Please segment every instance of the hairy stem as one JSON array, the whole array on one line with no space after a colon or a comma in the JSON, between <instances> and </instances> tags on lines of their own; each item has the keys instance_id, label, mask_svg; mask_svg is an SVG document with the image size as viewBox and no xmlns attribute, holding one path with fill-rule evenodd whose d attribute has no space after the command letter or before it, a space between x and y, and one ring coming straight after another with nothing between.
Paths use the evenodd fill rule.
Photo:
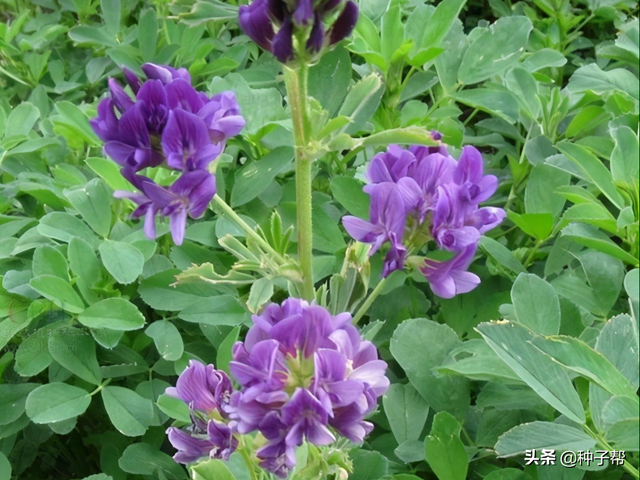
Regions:
<instances>
[{"instance_id":1,"label":"hairy stem","mask_svg":"<svg viewBox=\"0 0 640 480\"><path fill-rule=\"evenodd\" d=\"M297 227L299 260L303 281L301 293L306 300L313 300L315 293L313 281L312 226L312 190L311 167L312 160L308 155L308 146L310 139L310 122L307 102L308 94L307 89L308 67L304 64L295 69L284 66L284 76L288 99L292 115L294 140L295 146L296 180Z\"/></svg>"}]
</instances>

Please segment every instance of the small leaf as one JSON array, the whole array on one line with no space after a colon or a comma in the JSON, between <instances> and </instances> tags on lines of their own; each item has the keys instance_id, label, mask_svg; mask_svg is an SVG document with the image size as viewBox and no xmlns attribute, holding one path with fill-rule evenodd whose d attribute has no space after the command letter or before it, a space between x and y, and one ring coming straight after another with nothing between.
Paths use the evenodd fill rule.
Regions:
<instances>
[{"instance_id":1,"label":"small leaf","mask_svg":"<svg viewBox=\"0 0 640 480\"><path fill-rule=\"evenodd\" d=\"M29 285L36 291L62 309L71 313L79 313L83 311L85 307L83 301L70 284L61 278L51 275L41 275L30 280Z\"/></svg>"},{"instance_id":2,"label":"small leaf","mask_svg":"<svg viewBox=\"0 0 640 480\"><path fill-rule=\"evenodd\" d=\"M41 424L57 422L73 418L85 412L91 402L91 398L88 392L78 387L59 382L52 382L41 386L32 391L27 398L26 403L26 411L28 416L34 423Z\"/></svg>"},{"instance_id":3,"label":"small leaf","mask_svg":"<svg viewBox=\"0 0 640 480\"><path fill-rule=\"evenodd\" d=\"M144 325L145 320L141 312L130 302L121 298L109 298L100 301L92 305L82 312L78 317L78 321L89 328L106 328L111 330L126 331L135 330L140 328Z\"/></svg>"},{"instance_id":4,"label":"small leaf","mask_svg":"<svg viewBox=\"0 0 640 480\"><path fill-rule=\"evenodd\" d=\"M145 334L153 339L159 354L166 360L171 361L175 361L181 358L184 350L183 341L179 331L170 321L164 320L157 320L149 325L145 331Z\"/></svg>"},{"instance_id":5,"label":"small leaf","mask_svg":"<svg viewBox=\"0 0 640 480\"><path fill-rule=\"evenodd\" d=\"M435 415L430 433L425 440L425 449L426 459L429 465L433 470L439 480L465 480L468 468L468 461L466 452L463 444L459 437L461 429L459 422L453 416L446 412L440 412Z\"/></svg>"},{"instance_id":6,"label":"small leaf","mask_svg":"<svg viewBox=\"0 0 640 480\"><path fill-rule=\"evenodd\" d=\"M151 401L141 396L135 392L126 388L114 386L106 386L101 392L102 397L106 411L111 421L118 431L124 435L132 437L143 435L151 423L153 418L153 405Z\"/></svg>"},{"instance_id":7,"label":"small leaf","mask_svg":"<svg viewBox=\"0 0 640 480\"><path fill-rule=\"evenodd\" d=\"M538 421L517 426L500 437L495 447L498 457L508 457L522 454L527 450L538 449L549 449L559 451L585 451L595 446L596 441L582 431L570 426L558 423Z\"/></svg>"},{"instance_id":8,"label":"small leaf","mask_svg":"<svg viewBox=\"0 0 640 480\"><path fill-rule=\"evenodd\" d=\"M71 372L86 381L95 385L99 385L102 379L98 362L96 356L95 342L89 334L79 328L65 327L53 331L48 341L49 352L54 360Z\"/></svg>"},{"instance_id":9,"label":"small leaf","mask_svg":"<svg viewBox=\"0 0 640 480\"><path fill-rule=\"evenodd\" d=\"M125 285L134 282L142 273L145 261L144 256L141 251L129 244L124 242L109 240L107 239L102 242L99 247L100 256L105 267L117 282Z\"/></svg>"}]
</instances>

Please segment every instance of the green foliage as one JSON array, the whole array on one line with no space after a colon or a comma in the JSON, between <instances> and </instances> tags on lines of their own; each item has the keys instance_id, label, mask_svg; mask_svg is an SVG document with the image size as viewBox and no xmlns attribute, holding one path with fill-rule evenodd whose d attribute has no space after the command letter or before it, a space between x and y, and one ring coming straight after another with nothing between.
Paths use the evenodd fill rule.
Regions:
<instances>
[{"instance_id":1,"label":"green foliage","mask_svg":"<svg viewBox=\"0 0 640 480\"><path fill-rule=\"evenodd\" d=\"M439 130L456 158L463 144L481 149L486 171L499 177L500 188L489 204L509 211L507 220L482 240L473 271L483 281L476 290L447 301L434 296L421 275L396 272L359 321L362 334L377 345L393 383L370 420L376 427L364 446L331 463L335 476L350 470L350 480L532 480L620 478L638 467L638 320L639 316L638 45L637 3L626 1L436 1L360 0L360 19L353 34L309 69L309 96L313 119L313 240L317 301L337 311L357 312L378 281L381 259L350 243L339 220L345 214L368 218L369 200L362 190L367 162L390 143L433 145L428 130ZM297 294L297 225L290 109L277 62L250 42L237 27L237 3L212 0L162 2L51 0L0 2L0 480L71 478L90 480L252 479L239 452L226 463L213 459L188 470L173 461L164 430L190 423L188 406L163 392L193 358L227 370L234 342L244 337L250 318L269 302ZM121 78L123 65L140 75L144 61L187 68L199 89L211 93L234 89L247 123L242 135L230 141L216 165L218 195L234 208L232 213L214 201L202 219L189 223L182 247L170 244L167 224L159 223L157 241L147 240L129 202L112 198L115 190L132 190L112 161L102 157L101 144L88 123L107 88L107 77ZM579 469L524 465L524 451L532 450L627 450L627 465ZM315 478L324 459L316 448L304 446L294 478ZM147 172L159 185L168 183L166 171ZM239 228L235 214L253 229L253 235Z\"/></svg>"}]
</instances>

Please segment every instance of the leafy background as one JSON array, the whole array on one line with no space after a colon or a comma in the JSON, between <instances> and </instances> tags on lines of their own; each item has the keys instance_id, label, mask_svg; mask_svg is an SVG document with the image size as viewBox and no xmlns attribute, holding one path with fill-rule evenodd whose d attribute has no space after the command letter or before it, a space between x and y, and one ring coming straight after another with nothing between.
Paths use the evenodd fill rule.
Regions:
<instances>
[{"instance_id":1,"label":"leafy background","mask_svg":"<svg viewBox=\"0 0 640 480\"><path fill-rule=\"evenodd\" d=\"M349 240L338 222L344 213L367 217L367 198L362 192L364 164L376 153L375 142L361 139L393 129L417 125L442 132L454 151L467 143L482 149L488 169L500 178L500 190L490 203L508 209L508 220L481 241L482 255L473 268L483 281L475 291L446 301L433 296L422 277L397 271L367 314L362 333L375 342L389 366L393 384L373 418L376 428L364 447L353 450L354 480L477 479L495 480L618 479L631 474L618 466L565 468L524 465L523 451L531 448L627 450L627 462L638 466L638 4L632 1L602 0L466 1L360 0L361 17L352 39L328 54L311 70L310 93L329 116L350 117L314 169L314 237L316 282L333 287L332 306L356 309L365 290L362 281L340 273ZM218 190L245 221L257 227L279 253L295 253L295 213L291 125L277 61L257 49L236 27L237 5L214 0L141 2L133 0L0 0L0 479L185 479L188 472L174 462L163 431L173 422L188 422L186 406L162 394L192 357L225 369L233 342L243 335L251 313L288 295L285 278L268 273L258 279L251 244L229 216L213 205L205 218L189 225L183 246L173 246L167 234L148 241L138 223L127 220L133 206L111 198L113 190L130 188L102 151L87 122L106 90L106 79L125 66L140 74L143 61L187 67L199 89L212 93L233 88L248 122L242 136L230 142L217 167ZM228 467L238 480L249 478L243 463L233 456ZM371 258L371 287L379 280L380 258Z\"/></svg>"}]
</instances>

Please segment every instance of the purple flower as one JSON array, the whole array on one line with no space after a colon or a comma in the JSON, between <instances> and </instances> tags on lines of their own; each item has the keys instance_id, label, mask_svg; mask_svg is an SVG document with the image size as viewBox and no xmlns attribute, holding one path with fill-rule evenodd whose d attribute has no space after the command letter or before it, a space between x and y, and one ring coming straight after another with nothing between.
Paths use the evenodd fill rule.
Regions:
<instances>
[{"instance_id":1,"label":"purple flower","mask_svg":"<svg viewBox=\"0 0 640 480\"><path fill-rule=\"evenodd\" d=\"M406 215L406 210L401 192L392 181L366 186L365 191L371 196L370 213L370 218L369 222L353 216L346 216L342 219L344 227L353 238L364 243L369 243L373 245L370 251L370 255L374 254L387 240L392 244L386 258L384 272L386 276L396 269L402 268L406 251L401 242L405 231Z\"/></svg>"},{"instance_id":2,"label":"purple flower","mask_svg":"<svg viewBox=\"0 0 640 480\"><path fill-rule=\"evenodd\" d=\"M189 431L184 431L174 427L170 427L166 432L170 442L178 451L173 457L176 462L186 464L194 462L204 457L227 460L231 454L237 448L238 442L233 436L232 431L227 424L211 419L206 422L206 428L193 424ZM204 424L204 421L198 421L197 424Z\"/></svg>"},{"instance_id":3,"label":"purple flower","mask_svg":"<svg viewBox=\"0 0 640 480\"><path fill-rule=\"evenodd\" d=\"M331 45L335 44L349 36L351 34L357 23L358 17L358 7L353 1L349 0L345 5L344 9L329 30L329 44Z\"/></svg>"},{"instance_id":4,"label":"purple flower","mask_svg":"<svg viewBox=\"0 0 640 480\"><path fill-rule=\"evenodd\" d=\"M208 413L214 410L220 410L222 405L228 404L232 389L231 382L227 376L223 371L217 370L211 365L206 365L194 360L190 360L188 366L181 374L178 379L176 386L167 388L166 394L175 398L179 398L186 403L193 409Z\"/></svg>"},{"instance_id":5,"label":"purple flower","mask_svg":"<svg viewBox=\"0 0 640 480\"><path fill-rule=\"evenodd\" d=\"M203 120L196 115L180 109L171 110L167 124L162 135L162 147L167 160L167 164L172 168L187 171L198 169L206 169L211 162L221 153L221 148L211 144L207 128Z\"/></svg>"},{"instance_id":6,"label":"purple flower","mask_svg":"<svg viewBox=\"0 0 640 480\"><path fill-rule=\"evenodd\" d=\"M99 103L97 111L98 115L96 118L90 119L89 123L96 134L103 142L107 142L119 139L118 119L116 116L114 109L115 105L112 99L108 98L103 100Z\"/></svg>"},{"instance_id":7,"label":"purple flower","mask_svg":"<svg viewBox=\"0 0 640 480\"><path fill-rule=\"evenodd\" d=\"M169 107L165 88L160 80L149 80L142 85L139 90L137 96L137 103L140 107L140 111L145 121L149 131L156 135L160 134L167 122L169 111Z\"/></svg>"},{"instance_id":8,"label":"purple flower","mask_svg":"<svg viewBox=\"0 0 640 480\"><path fill-rule=\"evenodd\" d=\"M135 193L127 191L119 190L114 192L114 198L126 198L135 202L138 206L130 216L133 218L145 217L144 224L144 231L146 236L151 239L156 239L156 232L155 219L158 211L158 207L154 205L152 201L145 195L141 193Z\"/></svg>"},{"instance_id":9,"label":"purple flower","mask_svg":"<svg viewBox=\"0 0 640 480\"><path fill-rule=\"evenodd\" d=\"M144 192L152 201L154 205L162 215L169 217L170 221L170 228L173 240L177 246L183 243L187 215L194 219L202 216L216 192L215 176L204 170L195 170L190 172L186 172L168 188L164 188L152 183L144 184Z\"/></svg>"},{"instance_id":10,"label":"purple flower","mask_svg":"<svg viewBox=\"0 0 640 480\"><path fill-rule=\"evenodd\" d=\"M332 45L349 36L355 27L358 17L358 8L355 2L340 0L255 0L248 6L241 6L239 10L239 25L248 37L264 49L272 53L282 63L294 62L298 55L305 57L309 54L316 58L326 46ZM294 45L294 38L299 40L300 45ZM296 49L303 49L307 52L297 52ZM341 11L336 11L342 6Z\"/></svg>"},{"instance_id":11,"label":"purple flower","mask_svg":"<svg viewBox=\"0 0 640 480\"><path fill-rule=\"evenodd\" d=\"M275 34L269 16L268 0L256 0L248 6L244 5L239 8L239 26L254 42L267 51L271 51L271 43Z\"/></svg>"},{"instance_id":12,"label":"purple flower","mask_svg":"<svg viewBox=\"0 0 640 480\"><path fill-rule=\"evenodd\" d=\"M123 114L118 123L118 139L111 140L106 143L104 147L105 152L117 163L123 167L127 167L136 172L141 170L147 167L159 165L163 160L161 154L151 147L151 139L147 125L143 115L141 105L136 103Z\"/></svg>"},{"instance_id":13,"label":"purple flower","mask_svg":"<svg viewBox=\"0 0 640 480\"><path fill-rule=\"evenodd\" d=\"M253 317L253 323L244 342L238 342L233 349L233 360L230 364L231 373L241 386L241 390L233 395L227 410L230 419L236 423L238 432L245 434L258 429L268 442L257 451L262 467L284 478L295 464L295 450L305 439L316 445L327 445L335 440L335 431L348 435L353 441L361 441L372 428L363 418L376 408L378 397L386 391L389 382L385 375L386 363L377 359L377 350L369 341L362 341L347 312L333 316L324 308L291 297L280 305L274 304L267 306L262 314Z\"/></svg>"},{"instance_id":14,"label":"purple flower","mask_svg":"<svg viewBox=\"0 0 640 480\"><path fill-rule=\"evenodd\" d=\"M238 135L244 127L245 121L241 114L240 109L235 94L231 91L226 91L215 95L197 112L199 117L203 120L208 130L212 142L217 143L224 142L229 138Z\"/></svg>"},{"instance_id":15,"label":"purple flower","mask_svg":"<svg viewBox=\"0 0 640 480\"><path fill-rule=\"evenodd\" d=\"M478 204L487 200L495 193L498 185L498 181L496 177L492 175L483 175L483 163L481 154L475 147L469 146L465 146L453 175L454 181L463 187L461 194L466 201L473 204Z\"/></svg>"},{"instance_id":16,"label":"purple flower","mask_svg":"<svg viewBox=\"0 0 640 480\"><path fill-rule=\"evenodd\" d=\"M445 298L452 298L457 295L471 291L480 283L479 277L467 270L472 261L477 249L477 245L471 244L455 256L449 260L441 262L427 259L424 266L420 269L429 282L433 292L440 297Z\"/></svg>"},{"instance_id":17,"label":"purple flower","mask_svg":"<svg viewBox=\"0 0 640 480\"><path fill-rule=\"evenodd\" d=\"M172 67L165 65L158 65L150 63L146 63L141 67L148 79L155 80L159 80L166 85L177 79L181 79L191 83L191 78L189 72L184 68L175 69Z\"/></svg>"},{"instance_id":18,"label":"purple flower","mask_svg":"<svg viewBox=\"0 0 640 480\"><path fill-rule=\"evenodd\" d=\"M374 156L365 174L370 183L363 190L371 196L370 221L347 216L342 220L347 232L356 240L374 245L369 253L374 254L385 242L390 244L384 263L382 274L384 278L395 270L403 268L407 250L405 245L410 245L414 253L434 242L436 248L459 254L449 262L436 262L428 260L423 272L429 272L428 279L440 284L433 289L442 292L443 279L453 279L460 284L459 288L449 288L448 292L463 293L477 285L475 274L462 275L474 256L467 253L476 249L480 236L500 224L506 215L503 209L492 207L479 207L479 203L487 200L497 189L497 180L495 176L483 174L482 156L478 150L472 147L465 147L459 161L450 156L445 145L437 146L412 146L407 149L391 144L387 150ZM442 136L437 132L432 132L432 138L440 143Z\"/></svg>"},{"instance_id":19,"label":"purple flower","mask_svg":"<svg viewBox=\"0 0 640 480\"><path fill-rule=\"evenodd\" d=\"M110 78L108 82L109 90L114 104L119 111L123 113L133 106L134 102L131 98L123 89L114 78Z\"/></svg>"}]
</instances>

